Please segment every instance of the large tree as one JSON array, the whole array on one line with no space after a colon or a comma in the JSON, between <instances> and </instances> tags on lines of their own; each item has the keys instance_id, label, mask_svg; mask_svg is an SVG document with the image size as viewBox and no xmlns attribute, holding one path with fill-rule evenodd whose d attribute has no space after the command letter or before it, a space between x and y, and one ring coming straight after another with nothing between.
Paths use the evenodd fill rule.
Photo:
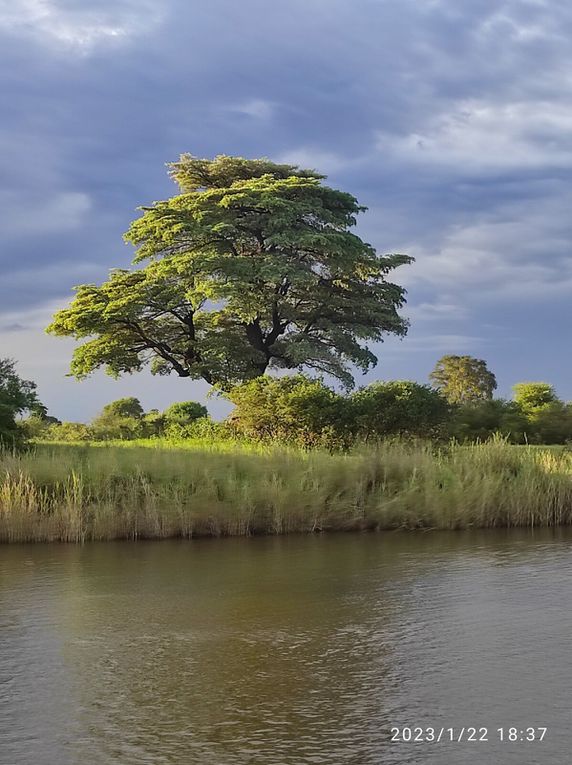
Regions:
<instances>
[{"instance_id":1,"label":"large tree","mask_svg":"<svg viewBox=\"0 0 572 765\"><path fill-rule=\"evenodd\" d=\"M363 208L352 195L327 187L318 173L289 165L223 156L208 161L184 155L169 167L182 193L144 209L125 236L136 248L135 268L114 270L102 285L89 284L78 287L72 305L56 314L48 332L87 341L75 350L71 370L80 379L103 365L111 375L137 371L149 363L153 372L201 379L224 388L261 375L269 368L310 369L329 374L352 386L351 364L365 371L378 361L368 344L382 340L386 333L405 335L407 324L397 313L404 303L404 289L385 279L393 269L412 260L401 254L380 255L351 230Z\"/></svg>"},{"instance_id":2,"label":"large tree","mask_svg":"<svg viewBox=\"0 0 572 765\"><path fill-rule=\"evenodd\" d=\"M461 356L455 355L445 355L438 360L434 369L430 375L430 379L434 387L452 404L465 404L492 399L493 393L497 386L495 375L488 369L485 361L466 355Z\"/></svg>"}]
</instances>

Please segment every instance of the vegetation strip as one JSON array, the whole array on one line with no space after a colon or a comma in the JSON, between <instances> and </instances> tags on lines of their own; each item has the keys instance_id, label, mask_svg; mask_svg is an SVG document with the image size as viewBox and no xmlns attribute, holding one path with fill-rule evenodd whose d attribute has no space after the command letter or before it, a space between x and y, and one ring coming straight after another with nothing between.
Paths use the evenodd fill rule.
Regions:
<instances>
[{"instance_id":1,"label":"vegetation strip","mask_svg":"<svg viewBox=\"0 0 572 765\"><path fill-rule=\"evenodd\" d=\"M458 529L471 527L548 526L572 523L572 455L568 451L512 446L499 440L480 445L436 447L421 443L389 442L356 449L347 454L222 443L209 445L187 441L184 446L153 441L154 448L131 446L48 445L23 454L4 453L0 458L0 540L4 542L55 541L78 542L97 540L295 533L300 532L433 528Z\"/></svg>"}]
</instances>

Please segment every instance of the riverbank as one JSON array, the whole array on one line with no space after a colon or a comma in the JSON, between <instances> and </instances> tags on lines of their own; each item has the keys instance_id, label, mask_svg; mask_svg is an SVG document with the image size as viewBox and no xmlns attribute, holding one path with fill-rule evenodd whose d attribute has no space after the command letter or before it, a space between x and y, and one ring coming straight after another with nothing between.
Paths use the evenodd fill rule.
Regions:
<instances>
[{"instance_id":1,"label":"riverbank","mask_svg":"<svg viewBox=\"0 0 572 765\"><path fill-rule=\"evenodd\" d=\"M69 541L297 533L302 532L430 528L447 529L568 525L572 523L572 453L514 446L499 442L466 447L453 445L439 449L421 444L388 443L344 455L271 448L252 449L242 445L220 448L203 444L138 446L40 445L25 455L0 455L0 542Z\"/></svg>"}]
</instances>

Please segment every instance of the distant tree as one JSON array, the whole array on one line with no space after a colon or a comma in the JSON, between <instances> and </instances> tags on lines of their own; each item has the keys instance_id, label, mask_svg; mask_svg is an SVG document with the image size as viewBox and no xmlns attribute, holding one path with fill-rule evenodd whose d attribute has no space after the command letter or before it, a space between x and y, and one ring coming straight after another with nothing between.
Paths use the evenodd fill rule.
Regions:
<instances>
[{"instance_id":1,"label":"distant tree","mask_svg":"<svg viewBox=\"0 0 572 765\"><path fill-rule=\"evenodd\" d=\"M541 382L522 382L514 385L513 388L515 402L525 414L531 414L537 412L545 407L559 402L559 400L553 386L547 383Z\"/></svg>"},{"instance_id":2,"label":"distant tree","mask_svg":"<svg viewBox=\"0 0 572 765\"><path fill-rule=\"evenodd\" d=\"M153 438L162 436L164 434L165 426L165 419L163 414L157 409L153 409L143 415L141 421L141 435L148 438Z\"/></svg>"},{"instance_id":3,"label":"distant tree","mask_svg":"<svg viewBox=\"0 0 572 765\"><path fill-rule=\"evenodd\" d=\"M570 407L562 402L555 402L546 405L538 410L533 414L529 416L529 422L528 439L531 443L546 444L564 444L572 441L572 411Z\"/></svg>"},{"instance_id":4,"label":"distant tree","mask_svg":"<svg viewBox=\"0 0 572 765\"><path fill-rule=\"evenodd\" d=\"M449 417L450 407L445 398L438 392L430 387L410 381L374 382L352 394L350 398L354 427L359 437L366 439L397 435L412 435L422 437L436 436Z\"/></svg>"},{"instance_id":5,"label":"distant tree","mask_svg":"<svg viewBox=\"0 0 572 765\"><path fill-rule=\"evenodd\" d=\"M449 430L451 436L460 441L486 441L498 433L513 443L523 443L529 430L529 421L514 402L497 399L491 399L460 405L454 408Z\"/></svg>"},{"instance_id":6,"label":"distant tree","mask_svg":"<svg viewBox=\"0 0 572 765\"><path fill-rule=\"evenodd\" d=\"M324 445L329 447L346 445L348 430L348 411L347 400L329 388L320 380L313 380L301 375L276 378L260 377L232 389L226 396L236 406L228 421L238 435L259 440L270 440L296 444L304 447Z\"/></svg>"},{"instance_id":7,"label":"distant tree","mask_svg":"<svg viewBox=\"0 0 572 765\"><path fill-rule=\"evenodd\" d=\"M18 425L21 429L26 439L45 439L49 438L51 429L53 425L61 425L61 422L55 417L40 413L32 413L27 417L19 422Z\"/></svg>"},{"instance_id":8,"label":"distant tree","mask_svg":"<svg viewBox=\"0 0 572 765\"><path fill-rule=\"evenodd\" d=\"M131 417L137 419L141 418L145 412L138 398L134 397L126 397L113 401L103 407L102 415L106 417Z\"/></svg>"},{"instance_id":9,"label":"distant tree","mask_svg":"<svg viewBox=\"0 0 572 765\"><path fill-rule=\"evenodd\" d=\"M439 359L429 378L434 387L452 404L462 404L491 399L497 386L495 375L488 369L485 361L469 356L446 355Z\"/></svg>"},{"instance_id":10,"label":"distant tree","mask_svg":"<svg viewBox=\"0 0 572 765\"><path fill-rule=\"evenodd\" d=\"M48 332L85 341L75 351L70 371L80 379L102 366L113 376L140 370L149 363L153 373L201 379L225 389L259 376L271 368L308 369L332 375L351 387L350 364L367 371L378 360L367 344L378 341L386 334L405 335L407 323L397 312L405 303L404 289L386 280L389 273L412 259L400 254L380 255L352 231L358 214L365 210L352 195L324 186L322 174L290 165L222 156L212 160L198 159L187 154L171 165L171 175L181 188L181 194L147 207L125 236L137 248L135 263L147 262L143 268L114 270L106 283L81 285L71 306L56 313Z\"/></svg>"},{"instance_id":11,"label":"distant tree","mask_svg":"<svg viewBox=\"0 0 572 765\"><path fill-rule=\"evenodd\" d=\"M126 397L112 402L104 406L102 412L91 422L91 428L94 438L103 440L112 439L133 439L143 435L143 424L142 420L144 412L139 400L134 397Z\"/></svg>"},{"instance_id":12,"label":"distant tree","mask_svg":"<svg viewBox=\"0 0 572 765\"><path fill-rule=\"evenodd\" d=\"M562 444L572 439L572 414L569 406L559 399L553 386L544 382L523 382L513 385L514 402L527 421L527 440L532 443L545 444Z\"/></svg>"},{"instance_id":13,"label":"distant tree","mask_svg":"<svg viewBox=\"0 0 572 765\"><path fill-rule=\"evenodd\" d=\"M50 425L45 437L48 441L77 442L86 442L94 439L94 435L90 427L84 423L74 422L55 423Z\"/></svg>"},{"instance_id":14,"label":"distant tree","mask_svg":"<svg viewBox=\"0 0 572 765\"><path fill-rule=\"evenodd\" d=\"M20 378L15 369L15 361L8 359L0 359L0 445L11 446L19 444L22 440L24 433L18 426L16 420L17 415L27 412L40 414L46 414L46 409L39 400L36 393L36 383Z\"/></svg>"},{"instance_id":15,"label":"distant tree","mask_svg":"<svg viewBox=\"0 0 572 765\"><path fill-rule=\"evenodd\" d=\"M200 418L208 416L208 409L203 405L194 401L187 401L183 402L176 402L169 406L162 414L167 425L176 424L185 426Z\"/></svg>"}]
</instances>

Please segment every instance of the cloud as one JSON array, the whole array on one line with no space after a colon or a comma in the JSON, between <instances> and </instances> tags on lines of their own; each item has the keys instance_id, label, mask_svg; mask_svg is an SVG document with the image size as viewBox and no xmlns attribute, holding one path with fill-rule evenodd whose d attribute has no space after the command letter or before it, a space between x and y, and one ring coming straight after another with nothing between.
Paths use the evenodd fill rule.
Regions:
<instances>
[{"instance_id":1,"label":"cloud","mask_svg":"<svg viewBox=\"0 0 572 765\"><path fill-rule=\"evenodd\" d=\"M572 103L556 104L546 101L532 101L496 104L486 101L462 101L451 111L433 116L417 132L396 136L379 131L376 148L403 161L442 167L459 175L479 174L518 169L522 170L541 169L545 171L572 167Z\"/></svg>"},{"instance_id":2,"label":"cloud","mask_svg":"<svg viewBox=\"0 0 572 765\"><path fill-rule=\"evenodd\" d=\"M465 225L453 225L444 234L440 245L433 251L412 245L410 251L416 258L416 262L403 276L411 284L423 283L454 292L470 295L469 301L503 299L509 298L545 301L549 295L565 294L572 288L572 221L568 213L572 206L572 192L558 185L553 193L540 200L533 198L497 207L494 213L481 215Z\"/></svg>"},{"instance_id":3,"label":"cloud","mask_svg":"<svg viewBox=\"0 0 572 765\"><path fill-rule=\"evenodd\" d=\"M69 2L54 0L19 0L15 3L10 0L0 0L0 29L18 36L32 36L51 43L68 46L85 52L102 41L125 38L143 31L151 25L158 23L157 4L146 0L140 0L136 3L129 0L117 0L113 3L97 2L84 3L80 0Z\"/></svg>"},{"instance_id":4,"label":"cloud","mask_svg":"<svg viewBox=\"0 0 572 765\"><path fill-rule=\"evenodd\" d=\"M29 237L57 232L64 232L76 229L82 225L92 206L89 194L77 191L59 192L48 198L37 198L26 196L21 192L5 190L0 190L0 226L3 236L9 237L25 235Z\"/></svg>"},{"instance_id":5,"label":"cloud","mask_svg":"<svg viewBox=\"0 0 572 765\"><path fill-rule=\"evenodd\" d=\"M254 98L235 106L229 107L229 111L257 119L262 120L267 120L271 119L275 112L275 104L267 100Z\"/></svg>"},{"instance_id":6,"label":"cloud","mask_svg":"<svg viewBox=\"0 0 572 765\"><path fill-rule=\"evenodd\" d=\"M51 314L47 313L46 304L54 311L64 306L72 298L71 289L67 286L99 281L102 275L101 268L96 264L85 262L74 263L64 262L54 262L41 267L14 269L2 276L2 293L7 296L0 305L0 322L11 326L18 325L33 329L42 329L49 323ZM50 300L46 302L46 295L50 295ZM17 308L23 304L24 308Z\"/></svg>"},{"instance_id":7,"label":"cloud","mask_svg":"<svg viewBox=\"0 0 572 765\"><path fill-rule=\"evenodd\" d=\"M435 354L484 348L500 380L541 374L572 393L572 365L567 366L555 328L568 325L572 272L570 264L572 179L572 5L561 0L276 0L153 3L149 0L0 0L0 94L4 106L0 134L0 356L10 350L47 386L63 417L81 395L86 410L116 389L104 378L59 391L73 344L43 335L51 310L41 317L34 312L63 305L77 282L102 280L112 266L127 266L132 253L120 238L139 206L175 192L163 165L186 150L203 157L226 153L300 164L329 174L329 183L355 195L370 210L359 218L359 233L382 252L405 252L417 257L415 264L398 269L392 278L407 287L411 334L401 343L389 340L379 348L380 366L374 374L425 379ZM124 385L135 393L163 383L128 377Z\"/></svg>"},{"instance_id":8,"label":"cloud","mask_svg":"<svg viewBox=\"0 0 572 765\"><path fill-rule=\"evenodd\" d=\"M0 327L2 331L7 333L14 332L20 332L24 330L43 330L51 320L51 317L55 311L62 307L61 301L52 301L39 305L33 309L26 308L22 309L0 310Z\"/></svg>"},{"instance_id":9,"label":"cloud","mask_svg":"<svg viewBox=\"0 0 572 765\"><path fill-rule=\"evenodd\" d=\"M302 168L313 169L325 174L330 174L337 173L350 163L349 159L335 153L324 151L318 148L304 147L298 147L277 155L274 158L276 162L281 163L297 165Z\"/></svg>"},{"instance_id":10,"label":"cloud","mask_svg":"<svg viewBox=\"0 0 572 765\"><path fill-rule=\"evenodd\" d=\"M379 354L384 358L396 354L429 353L433 355L440 353L457 353L473 351L485 345L490 345L491 341L481 336L453 333L419 334L415 333L401 341L392 341L385 343Z\"/></svg>"},{"instance_id":11,"label":"cloud","mask_svg":"<svg viewBox=\"0 0 572 765\"><path fill-rule=\"evenodd\" d=\"M448 296L439 296L437 302L423 302L416 305L407 305L404 313L409 320L414 323L439 322L448 322L466 318L468 314L468 308L457 303L453 302L447 302L452 299Z\"/></svg>"}]
</instances>

